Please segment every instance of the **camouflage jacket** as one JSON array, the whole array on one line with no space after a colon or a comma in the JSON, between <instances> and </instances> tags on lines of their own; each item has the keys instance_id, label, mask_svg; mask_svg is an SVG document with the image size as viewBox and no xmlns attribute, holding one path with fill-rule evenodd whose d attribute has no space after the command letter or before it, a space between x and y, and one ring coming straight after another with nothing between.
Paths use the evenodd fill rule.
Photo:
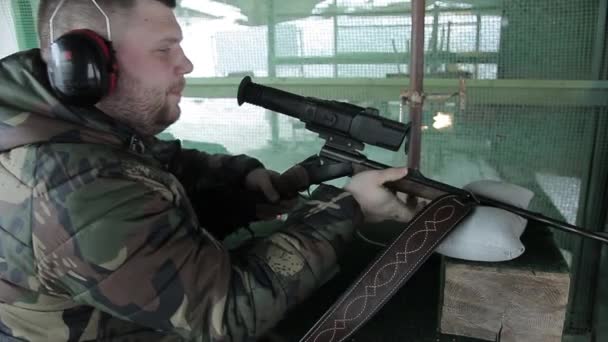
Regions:
<instances>
[{"instance_id":1,"label":"camouflage jacket","mask_svg":"<svg viewBox=\"0 0 608 342\"><path fill-rule=\"evenodd\" d=\"M335 188L325 187L315 193L316 198L292 214L283 229L263 239L257 239L236 250L228 250L204 228L194 211L183 184L168 169L168 162L179 150L174 144L151 139L134 145L133 133L93 108L75 108L58 103L47 84L45 67L36 49L10 56L0 61L0 340L59 341L253 341L279 321L289 308L305 298L335 270L337 259L352 236L352 225L361 218L360 208L350 195ZM197 169L210 179L240 172L231 168L229 156L208 156L201 152L197 158L209 165Z\"/></svg>"}]
</instances>

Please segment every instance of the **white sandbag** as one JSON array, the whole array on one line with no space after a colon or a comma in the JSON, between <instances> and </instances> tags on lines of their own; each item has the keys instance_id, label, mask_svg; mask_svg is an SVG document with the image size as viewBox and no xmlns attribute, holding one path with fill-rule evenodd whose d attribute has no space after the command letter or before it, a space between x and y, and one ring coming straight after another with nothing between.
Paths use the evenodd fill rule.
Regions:
<instances>
[{"instance_id":1,"label":"white sandbag","mask_svg":"<svg viewBox=\"0 0 608 342\"><path fill-rule=\"evenodd\" d=\"M440 244L436 251L443 255L464 260L493 262L511 260L521 255L526 250L520 239L528 221L519 216L504 210L485 206L478 206L462 223L455 227L453 232ZM463 188L472 192L522 208L527 208L534 194L529 190L517 185L496 181L484 180L471 183Z\"/></svg>"}]
</instances>

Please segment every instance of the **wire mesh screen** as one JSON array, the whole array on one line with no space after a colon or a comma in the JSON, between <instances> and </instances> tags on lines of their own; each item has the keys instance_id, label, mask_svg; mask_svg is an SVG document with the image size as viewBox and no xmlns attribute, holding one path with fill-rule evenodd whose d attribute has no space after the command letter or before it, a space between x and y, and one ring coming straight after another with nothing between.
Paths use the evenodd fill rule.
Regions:
<instances>
[{"instance_id":1,"label":"wire mesh screen","mask_svg":"<svg viewBox=\"0 0 608 342\"><path fill-rule=\"evenodd\" d=\"M18 50L17 36L15 31L15 27L14 18L10 2L0 2L0 41L2 41L2 44L0 44L0 59Z\"/></svg>"},{"instance_id":2,"label":"wire mesh screen","mask_svg":"<svg viewBox=\"0 0 608 342\"><path fill-rule=\"evenodd\" d=\"M425 30L425 90L429 96L423 110L422 171L429 177L458 186L482 179L497 179L521 185L536 193L530 208L572 223L580 222L592 192L605 191L605 176L596 184L589 184L590 174L608 174L608 160L597 155L608 153L606 115L608 108L608 88L604 82L595 82L605 60L593 58L604 47L606 36L598 33L599 0L449 0L437 1L427 0L426 5ZM214 152L245 153L259 158L270 168L282 171L320 150L323 142L296 120L249 105L238 106L235 100L239 78L249 75L289 89L302 95L347 101L380 109L381 115L397 120L408 121L407 108L400 107L400 93L408 88L411 54L411 2L394 0L306 0L290 1L222 0L180 0L176 12L184 34L183 49L195 65L189 82L190 96L182 101L182 119L161 135L183 139L187 145ZM4 37L10 35L3 28L1 49L25 48L35 40L35 12L37 1L0 1L0 25L16 26L16 45L7 48ZM365 151L369 158L386 164L403 165L407 161L403 151L396 153L368 146ZM563 248L574 250L578 242L569 235L556 234ZM583 315L572 326L584 327L590 317ZM227 78L223 84L211 78Z\"/></svg>"},{"instance_id":3,"label":"wire mesh screen","mask_svg":"<svg viewBox=\"0 0 608 342\"><path fill-rule=\"evenodd\" d=\"M504 1L504 17L505 25L501 47L500 62L501 67L500 72L501 78L569 79L592 79L597 76L591 74L592 66L590 62L593 51L595 30L598 19L598 7L599 1L568 1L564 0L550 1L535 1L533 6L528 0Z\"/></svg>"},{"instance_id":4,"label":"wire mesh screen","mask_svg":"<svg viewBox=\"0 0 608 342\"><path fill-rule=\"evenodd\" d=\"M239 2L239 6L221 5L215 14L199 1L183 1L180 18L186 30L185 49L196 65L192 76L239 76L245 75L316 79L323 90L318 95L312 86L297 88L300 94L352 101L381 109L382 115L407 121L407 112L399 114L399 92L406 88L411 56L410 1L304 1L299 6L268 1L254 9ZM424 115L423 152L423 173L460 186L481 178L503 179L532 189L537 194L531 208L573 223L577 221L582 184L589 171L592 155L595 109L584 102L585 91L573 95L558 83L527 90L527 96L512 96L512 91L498 83L478 83L479 87L466 89L466 105L462 109L457 98L439 102L427 102ZM462 78L471 83L486 80L512 80L518 82L511 88L527 88L526 80L593 80L591 63L597 18L597 0L579 0L574 7L571 1L506 1L427 1L425 24L425 71L427 79L448 80ZM259 154L270 166L287 167L290 146L300 137L305 143L297 146L311 154L318 151L319 142L292 119L281 116L275 118L264 110L250 106L239 108L232 101L222 101L185 111L184 117L195 116L202 122L208 122L201 114L218 105L216 112L235 113L234 122L251 122L238 131L226 126L223 136L230 152ZM351 96L342 89L327 84L327 79L349 79L353 86L371 91L368 97ZM377 97L368 79L403 80L403 85L390 87ZM405 156L387 157L373 148L369 157L390 160L394 164L405 162ZM202 124L195 134L203 140L219 127ZM168 131L178 136L192 126L185 120ZM251 136L265 136L267 146L253 149ZM455 82L454 86L441 86L443 92L450 93L459 91ZM437 121L445 117L452 122L443 128ZM228 143L232 134L240 135L235 144ZM573 101L563 101L564 96L573 96ZM222 19L214 19L222 12Z\"/></svg>"},{"instance_id":5,"label":"wire mesh screen","mask_svg":"<svg viewBox=\"0 0 608 342\"><path fill-rule=\"evenodd\" d=\"M589 223L589 208L594 208L592 192L604 192L606 177L590 177L593 173L608 174L608 160L596 157L608 147L607 139L597 139L606 133L607 127L598 127L602 113L606 113L608 93L605 86L583 81L598 79L593 57L601 47L597 39L598 1L594 0L497 0L493 1L427 1L425 23L425 92L444 100L426 102L423 121L422 170L429 177L458 186L482 179L502 180L520 185L535 192L530 209L570 223ZM239 7L230 8L241 17L230 22L205 18L182 18L199 26L186 36L186 52L213 57L213 63L208 63L209 57L194 61L197 66L193 76L272 77L307 80L289 89L302 95L350 101L357 104L376 107L387 118L408 121L408 110L401 111L399 96L407 88L411 56L411 1L371 0L347 1L330 1L264 2L255 11L239 2ZM213 122L216 113L232 113L233 119L223 116L226 122L252 122L237 131L222 130L227 134L216 141L227 146L231 133L241 137L227 148L231 153L247 153L258 157L271 167L281 171L298 161L318 152L322 142L295 120L247 105L240 108L229 100L218 107L197 107L183 116L195 116L202 123L197 135L202 141L221 128L206 123ZM588 330L591 322L592 291L579 291L570 306L566 330L577 332ZM405 165L406 155L367 146L367 157L387 164ZM581 245L571 234L555 232L560 246L576 255ZM575 287L586 288L593 278L591 268L581 267ZM169 130L179 137L190 126L179 124ZM224 97L235 97L237 80ZM208 32L210 44L201 39L200 30Z\"/></svg>"}]
</instances>

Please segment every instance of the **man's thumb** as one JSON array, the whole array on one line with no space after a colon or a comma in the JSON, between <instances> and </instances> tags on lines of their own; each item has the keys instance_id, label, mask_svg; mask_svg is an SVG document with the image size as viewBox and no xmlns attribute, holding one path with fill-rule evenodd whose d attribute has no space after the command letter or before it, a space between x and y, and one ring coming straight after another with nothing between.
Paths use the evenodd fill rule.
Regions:
<instances>
[{"instance_id":1,"label":"man's thumb","mask_svg":"<svg viewBox=\"0 0 608 342\"><path fill-rule=\"evenodd\" d=\"M380 177L381 184L388 182L400 180L408 174L408 168L406 167L402 167L398 168L389 168L381 171Z\"/></svg>"},{"instance_id":2,"label":"man's thumb","mask_svg":"<svg viewBox=\"0 0 608 342\"><path fill-rule=\"evenodd\" d=\"M264 175L263 179L261 181L260 187L266 198L272 203L278 202L280 200L280 196L279 194L272 183L271 179L269 175Z\"/></svg>"}]
</instances>

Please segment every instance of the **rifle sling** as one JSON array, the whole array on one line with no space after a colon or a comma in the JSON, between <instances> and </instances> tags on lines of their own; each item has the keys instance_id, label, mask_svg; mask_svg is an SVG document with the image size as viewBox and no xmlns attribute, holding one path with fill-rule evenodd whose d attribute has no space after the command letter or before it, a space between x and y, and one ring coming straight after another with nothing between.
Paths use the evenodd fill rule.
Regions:
<instances>
[{"instance_id":1,"label":"rifle sling","mask_svg":"<svg viewBox=\"0 0 608 342\"><path fill-rule=\"evenodd\" d=\"M338 342L343 341L350 336L379 310L407 281L430 256L438 244L447 236L450 231L470 213L474 205L472 201L461 196L449 194L439 197L428 205L412 219L405 229L385 251L380 254L317 322L299 342Z\"/></svg>"}]
</instances>

